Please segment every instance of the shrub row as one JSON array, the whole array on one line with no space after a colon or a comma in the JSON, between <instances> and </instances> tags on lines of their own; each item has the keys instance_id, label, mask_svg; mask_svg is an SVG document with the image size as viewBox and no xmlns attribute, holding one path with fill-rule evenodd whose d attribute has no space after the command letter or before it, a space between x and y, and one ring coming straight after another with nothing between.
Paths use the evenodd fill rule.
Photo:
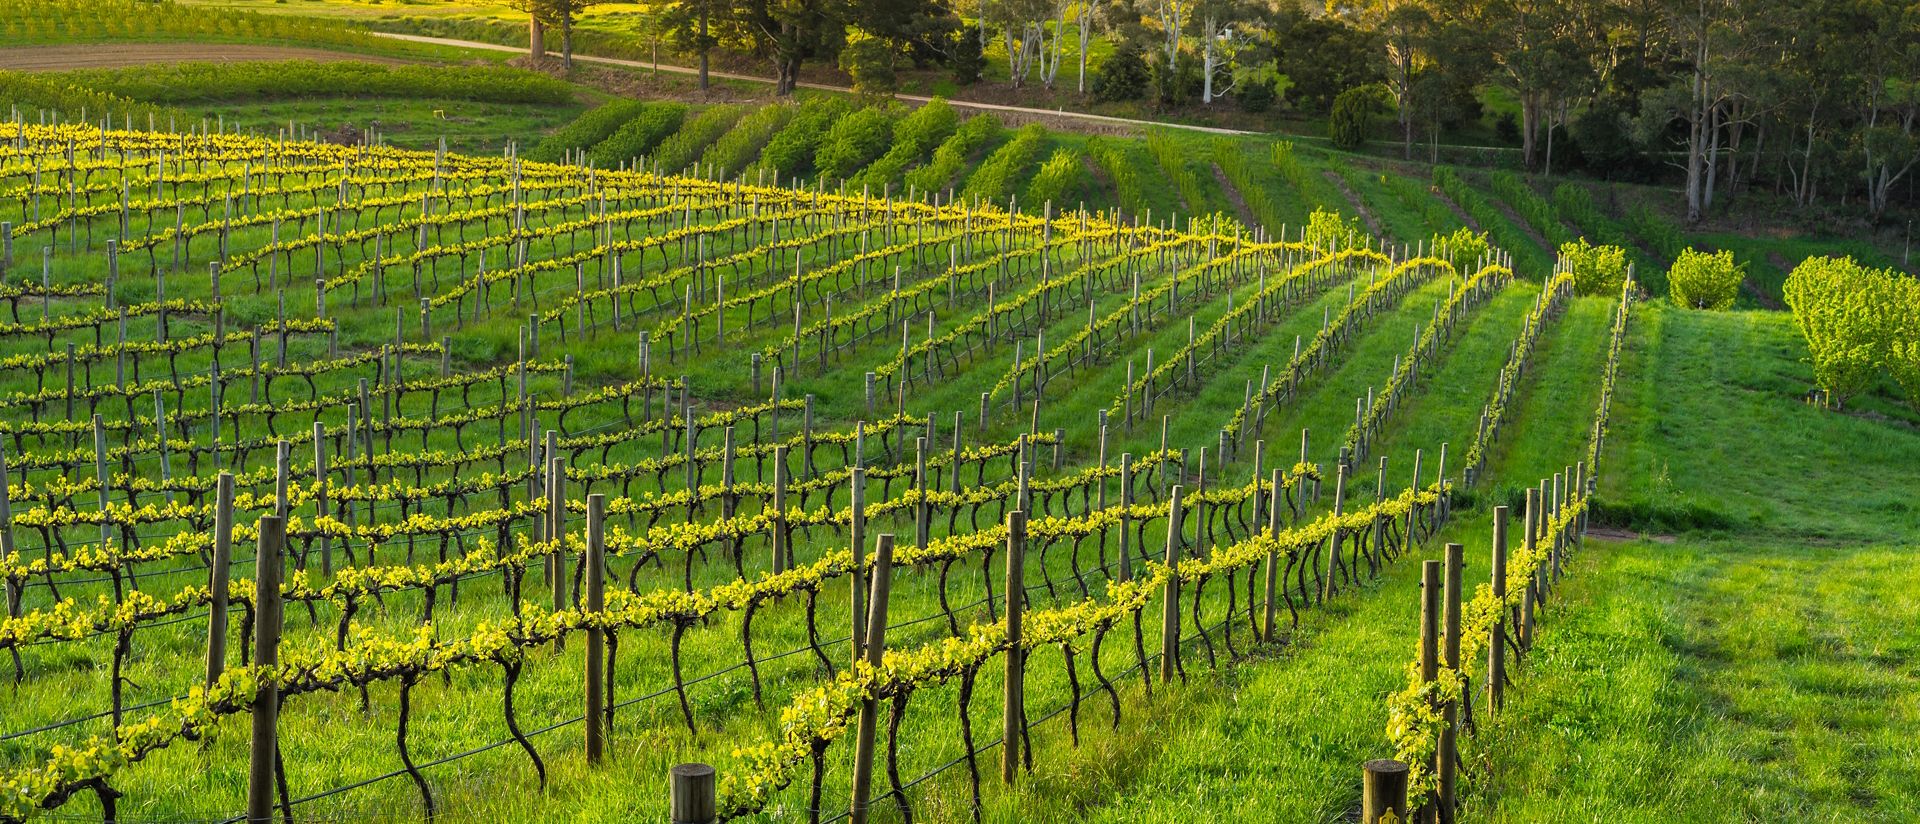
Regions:
<instances>
[{"instance_id":1,"label":"shrub row","mask_svg":"<svg viewBox=\"0 0 1920 824\"><path fill-rule=\"evenodd\" d=\"M571 152L594 147L644 110L645 104L639 101L627 99L615 99L583 113L574 120L556 130L544 138L537 145L521 154L526 159L540 162L559 163Z\"/></svg>"},{"instance_id":2,"label":"shrub row","mask_svg":"<svg viewBox=\"0 0 1920 824\"><path fill-rule=\"evenodd\" d=\"M959 124L958 114L945 100L937 98L894 122L891 147L880 158L849 180L850 187L865 186L877 192L887 191L890 184L899 183L906 172L931 154L954 133Z\"/></svg>"},{"instance_id":3,"label":"shrub row","mask_svg":"<svg viewBox=\"0 0 1920 824\"><path fill-rule=\"evenodd\" d=\"M658 145L679 128L688 109L683 103L647 103L640 114L629 120L606 139L595 145L589 152L589 159L600 168L612 168L624 163L628 163L651 154Z\"/></svg>"},{"instance_id":4,"label":"shrub row","mask_svg":"<svg viewBox=\"0 0 1920 824\"><path fill-rule=\"evenodd\" d=\"M711 107L686 120L679 130L661 142L653 154L653 159L662 170L680 171L696 165L707 148L733 127L745 111L743 107L722 105ZM737 167L717 168L716 172L739 172Z\"/></svg>"},{"instance_id":5,"label":"shrub row","mask_svg":"<svg viewBox=\"0 0 1920 824\"><path fill-rule=\"evenodd\" d=\"M1051 202L1057 211L1067 208L1067 195L1082 181L1084 171L1080 152L1069 147L1059 147L1041 166L1029 185L1025 197L1025 202L1035 207Z\"/></svg>"},{"instance_id":6,"label":"shrub row","mask_svg":"<svg viewBox=\"0 0 1920 824\"><path fill-rule=\"evenodd\" d=\"M970 198L975 196L990 201L1002 201L1017 191L1019 176L1037 157L1047 137L1047 131L1038 124L1028 124L1017 131L1013 139L999 148L983 161L966 183L963 195Z\"/></svg>"},{"instance_id":7,"label":"shrub row","mask_svg":"<svg viewBox=\"0 0 1920 824\"><path fill-rule=\"evenodd\" d=\"M754 163L773 136L792 119L797 109L794 104L776 103L760 107L746 114L707 148L701 159L702 163L733 172L743 172Z\"/></svg>"},{"instance_id":8,"label":"shrub row","mask_svg":"<svg viewBox=\"0 0 1920 824\"><path fill-rule=\"evenodd\" d=\"M999 130L998 120L989 115L981 114L969 119L958 127L935 151L931 162L907 172L904 182L917 190L938 191L951 185L963 170L973 154Z\"/></svg>"},{"instance_id":9,"label":"shrub row","mask_svg":"<svg viewBox=\"0 0 1920 824\"><path fill-rule=\"evenodd\" d=\"M775 170L784 180L801 177L812 173L815 153L834 121L849 110L849 105L838 98L814 97L803 103L784 128L773 135L760 157L759 165Z\"/></svg>"}]
</instances>

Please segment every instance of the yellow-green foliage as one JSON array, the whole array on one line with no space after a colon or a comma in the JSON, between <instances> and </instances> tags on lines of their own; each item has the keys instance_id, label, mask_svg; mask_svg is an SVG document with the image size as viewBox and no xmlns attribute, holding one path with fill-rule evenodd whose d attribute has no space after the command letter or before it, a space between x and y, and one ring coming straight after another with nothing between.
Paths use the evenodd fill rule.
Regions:
<instances>
[{"instance_id":1,"label":"yellow-green foliage","mask_svg":"<svg viewBox=\"0 0 1920 824\"><path fill-rule=\"evenodd\" d=\"M1432 241L1434 254L1447 260L1452 264L1456 272L1465 272L1471 270L1481 258L1491 252L1492 246L1485 232L1476 232L1466 227L1461 227L1446 235L1435 235Z\"/></svg>"},{"instance_id":2,"label":"yellow-green foliage","mask_svg":"<svg viewBox=\"0 0 1920 824\"><path fill-rule=\"evenodd\" d=\"M1676 304L1697 309L1722 310L1731 307L1744 277L1744 268L1734 262L1731 252L1725 250L1709 253L1691 249L1682 249L1669 271L1668 276L1672 298Z\"/></svg>"},{"instance_id":3,"label":"yellow-green foliage","mask_svg":"<svg viewBox=\"0 0 1920 824\"><path fill-rule=\"evenodd\" d=\"M1619 292L1627 275L1627 252L1619 246L1590 244L1583 236L1575 241L1561 244L1558 251L1560 257L1571 269L1575 279L1576 292L1583 295L1612 295ZM1738 279L1733 286L1737 289Z\"/></svg>"},{"instance_id":4,"label":"yellow-green foliage","mask_svg":"<svg viewBox=\"0 0 1920 824\"><path fill-rule=\"evenodd\" d=\"M1026 195L1028 203L1037 206L1051 201L1057 210L1066 207L1065 198L1069 191L1082 178L1083 168L1079 152L1069 147L1062 147L1057 149L1041 167L1031 182Z\"/></svg>"},{"instance_id":5,"label":"yellow-green foliage","mask_svg":"<svg viewBox=\"0 0 1920 824\"><path fill-rule=\"evenodd\" d=\"M1920 321L1914 318L1920 307L1920 290L1912 279L1890 270L1871 270L1849 258L1814 257L1801 262L1784 282L1784 296L1807 342L1816 382L1838 402L1870 387L1882 368L1889 370L1916 404L1920 404L1920 336Z\"/></svg>"},{"instance_id":6,"label":"yellow-green foliage","mask_svg":"<svg viewBox=\"0 0 1920 824\"><path fill-rule=\"evenodd\" d=\"M1357 218L1348 218L1329 210L1317 208L1310 215L1304 238L1305 242L1316 248L1331 250L1345 249L1357 244L1368 235Z\"/></svg>"}]
</instances>

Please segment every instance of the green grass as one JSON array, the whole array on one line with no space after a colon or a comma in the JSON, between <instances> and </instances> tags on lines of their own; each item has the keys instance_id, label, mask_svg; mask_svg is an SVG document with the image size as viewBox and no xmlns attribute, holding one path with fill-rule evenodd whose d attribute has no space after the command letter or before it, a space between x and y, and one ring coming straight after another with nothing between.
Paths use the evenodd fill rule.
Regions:
<instances>
[{"instance_id":1,"label":"green grass","mask_svg":"<svg viewBox=\"0 0 1920 824\"><path fill-rule=\"evenodd\" d=\"M1920 758L1920 675L1913 667L1920 581L1909 545L1812 546L1755 536L1669 542L1591 542L1543 622L1542 641L1520 672L1508 713L1470 744L1469 763L1486 772L1472 780L1465 819L1480 821L1565 820L1731 822L1760 820L1905 822L1920 813L1920 783L1910 767Z\"/></svg>"}]
</instances>

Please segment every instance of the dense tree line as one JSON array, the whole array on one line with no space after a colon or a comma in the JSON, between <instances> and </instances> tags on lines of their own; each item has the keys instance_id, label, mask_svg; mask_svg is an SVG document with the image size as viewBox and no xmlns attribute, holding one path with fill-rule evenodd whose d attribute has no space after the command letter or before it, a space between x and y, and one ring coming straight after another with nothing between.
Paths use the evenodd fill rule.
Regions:
<instances>
[{"instance_id":1,"label":"dense tree line","mask_svg":"<svg viewBox=\"0 0 1920 824\"><path fill-rule=\"evenodd\" d=\"M704 75L709 53L718 50L768 61L782 95L793 91L803 64L837 64L865 91L890 92L900 68L946 68L960 84L986 81L1063 93L1061 77L1078 78L1072 91L1103 101L1145 101L1158 108L1235 106L1258 114L1281 102L1295 114L1332 115L1331 135L1350 141L1373 136L1376 116L1388 114L1405 157L1423 148L1436 161L1441 139L1483 119L1484 90L1494 89L1515 111L1495 118L1496 134L1517 145L1525 169L1548 174L1578 168L1618 180L1681 179L1689 222L1699 220L1731 195L1755 186L1777 191L1802 208L1840 204L1879 221L1896 200L1911 202L1920 150L1920 3L1913 0L1357 0L1351 4L1249 0L663 0L652 24L677 51L698 58ZM568 31L580 11L597 0L517 0L533 12L536 40L542 23ZM987 52L1006 59L987 75Z\"/></svg>"}]
</instances>

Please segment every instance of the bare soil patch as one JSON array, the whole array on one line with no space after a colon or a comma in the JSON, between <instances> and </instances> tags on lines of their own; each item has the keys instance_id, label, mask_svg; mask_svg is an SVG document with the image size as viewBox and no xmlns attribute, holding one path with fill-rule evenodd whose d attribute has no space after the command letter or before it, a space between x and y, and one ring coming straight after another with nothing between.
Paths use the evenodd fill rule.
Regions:
<instances>
[{"instance_id":1,"label":"bare soil patch","mask_svg":"<svg viewBox=\"0 0 1920 824\"><path fill-rule=\"evenodd\" d=\"M231 44L177 43L113 43L106 44L12 47L0 50L0 69L30 71L49 71L195 62L225 63L306 60L330 62L355 61L395 64L407 62L397 59L308 48Z\"/></svg>"}]
</instances>

